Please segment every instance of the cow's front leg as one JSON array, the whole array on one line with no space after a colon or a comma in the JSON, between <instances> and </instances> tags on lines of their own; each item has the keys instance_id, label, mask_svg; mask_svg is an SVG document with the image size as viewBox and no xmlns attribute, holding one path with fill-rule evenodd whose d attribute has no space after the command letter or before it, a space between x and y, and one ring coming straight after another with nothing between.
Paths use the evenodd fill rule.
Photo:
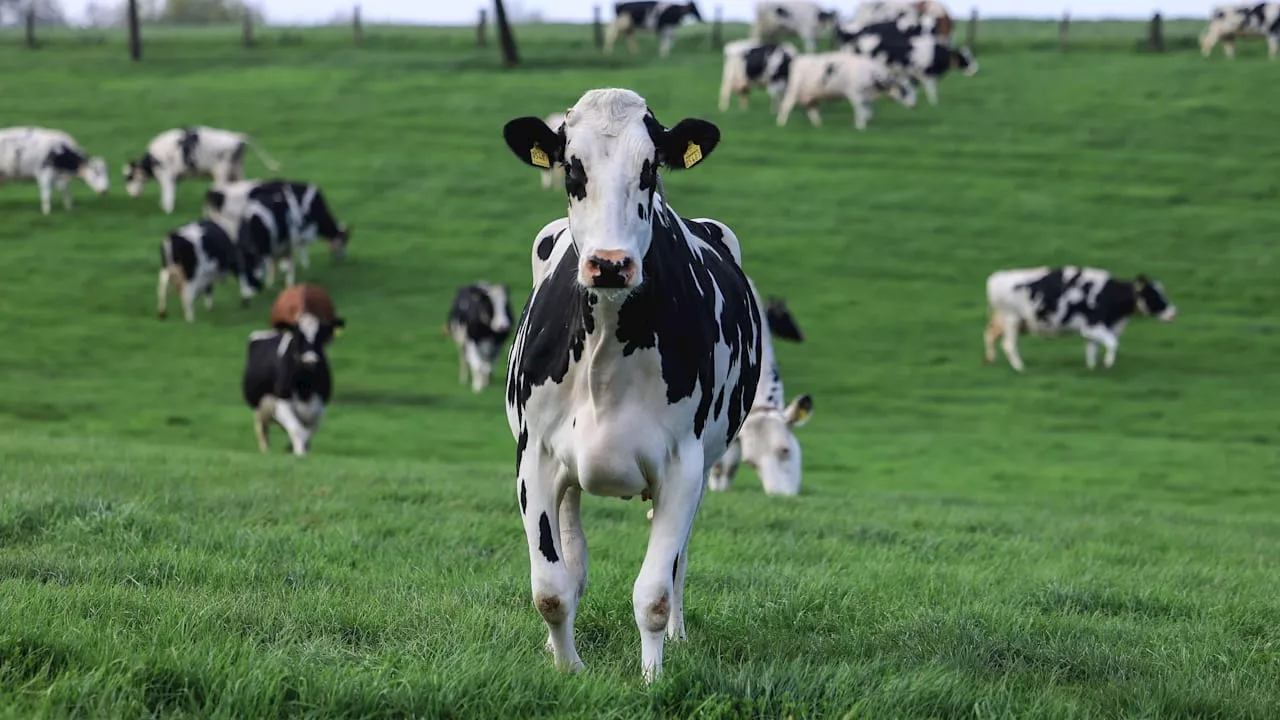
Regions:
<instances>
[{"instance_id":1,"label":"cow's front leg","mask_svg":"<svg viewBox=\"0 0 1280 720\"><path fill-rule=\"evenodd\" d=\"M194 306L195 300L201 292L202 286L202 282L199 278L195 280L189 281L182 285L179 292L183 308L184 316L187 322L194 322Z\"/></svg>"},{"instance_id":2,"label":"cow's front leg","mask_svg":"<svg viewBox=\"0 0 1280 720\"><path fill-rule=\"evenodd\" d=\"M993 363L996 358L995 342L1000 338L1003 333L1003 328L998 316L992 312L987 326L984 332L984 361L988 364Z\"/></svg>"},{"instance_id":3,"label":"cow's front leg","mask_svg":"<svg viewBox=\"0 0 1280 720\"><path fill-rule=\"evenodd\" d=\"M921 83L924 88L926 97L930 105L936 106L938 102L937 93L937 79L929 76L925 76L921 78Z\"/></svg>"},{"instance_id":4,"label":"cow's front leg","mask_svg":"<svg viewBox=\"0 0 1280 720\"><path fill-rule=\"evenodd\" d=\"M69 189L69 178L65 175L59 174L55 181L56 186L63 200L64 209L69 210L73 208L73 199Z\"/></svg>"},{"instance_id":5,"label":"cow's front leg","mask_svg":"<svg viewBox=\"0 0 1280 720\"><path fill-rule=\"evenodd\" d=\"M276 399L274 406L273 418L283 427L290 438L294 454L298 456L305 455L308 447L311 432L300 420L294 411L291 403L286 399Z\"/></svg>"},{"instance_id":6,"label":"cow's front leg","mask_svg":"<svg viewBox=\"0 0 1280 720\"><path fill-rule=\"evenodd\" d=\"M46 216L51 215L51 200L53 181L52 173L42 172L37 175L37 182L40 198L42 214Z\"/></svg>"},{"instance_id":7,"label":"cow's front leg","mask_svg":"<svg viewBox=\"0 0 1280 720\"><path fill-rule=\"evenodd\" d=\"M204 288L204 297L206 310L211 310L214 305L214 297L215 283L211 282Z\"/></svg>"},{"instance_id":8,"label":"cow's front leg","mask_svg":"<svg viewBox=\"0 0 1280 720\"><path fill-rule=\"evenodd\" d=\"M559 510L561 544L564 551L564 562L575 585L578 603L584 595L587 582L588 553L585 535L582 528L580 511L581 489L578 485L570 485L566 488ZM546 648L554 652L554 636L549 632Z\"/></svg>"},{"instance_id":9,"label":"cow's front leg","mask_svg":"<svg viewBox=\"0 0 1280 720\"><path fill-rule=\"evenodd\" d=\"M776 123L778 127L782 127L786 125L790 114L796 102L796 96L789 91L784 95L777 113Z\"/></svg>"},{"instance_id":10,"label":"cow's front leg","mask_svg":"<svg viewBox=\"0 0 1280 720\"><path fill-rule=\"evenodd\" d=\"M660 57L667 57L672 49L674 38L674 29L668 29L660 32L659 51Z\"/></svg>"},{"instance_id":11,"label":"cow's front leg","mask_svg":"<svg viewBox=\"0 0 1280 720\"><path fill-rule=\"evenodd\" d=\"M1105 348L1104 367L1110 369L1114 364L1118 347L1118 339L1110 329L1104 326L1094 326L1083 329L1081 333L1089 343L1101 343Z\"/></svg>"},{"instance_id":12,"label":"cow's front leg","mask_svg":"<svg viewBox=\"0 0 1280 720\"><path fill-rule=\"evenodd\" d=\"M296 280L297 252L297 244L290 241L289 250L289 257L287 261L287 266L285 270L286 275L285 282L287 287L291 287L295 284Z\"/></svg>"},{"instance_id":13,"label":"cow's front leg","mask_svg":"<svg viewBox=\"0 0 1280 720\"><path fill-rule=\"evenodd\" d=\"M1233 39L1227 39L1223 41L1223 50L1227 58L1231 59L1235 59L1235 45Z\"/></svg>"},{"instance_id":14,"label":"cow's front leg","mask_svg":"<svg viewBox=\"0 0 1280 720\"><path fill-rule=\"evenodd\" d=\"M1086 339L1085 352L1086 365L1091 370L1096 369L1097 351L1097 342Z\"/></svg>"},{"instance_id":15,"label":"cow's front leg","mask_svg":"<svg viewBox=\"0 0 1280 720\"><path fill-rule=\"evenodd\" d=\"M822 123L821 117L817 101L806 106L806 113L813 127L820 127Z\"/></svg>"},{"instance_id":16,"label":"cow's front leg","mask_svg":"<svg viewBox=\"0 0 1280 720\"><path fill-rule=\"evenodd\" d=\"M162 173L157 179L160 187L161 197L161 208L167 214L172 214L175 205L176 185L176 179Z\"/></svg>"},{"instance_id":17,"label":"cow's front leg","mask_svg":"<svg viewBox=\"0 0 1280 720\"><path fill-rule=\"evenodd\" d=\"M296 253L298 261L303 269L309 269L310 265L309 260L309 251L308 244L301 242L297 244Z\"/></svg>"},{"instance_id":18,"label":"cow's front leg","mask_svg":"<svg viewBox=\"0 0 1280 720\"><path fill-rule=\"evenodd\" d=\"M569 566L561 531L561 503L567 493L562 486L566 479L557 461L544 450L540 438L530 438L520 460L516 487L529 551L532 599L547 628L556 665L563 670L575 672L585 667L577 653L574 638L574 622L580 597L578 579ZM585 542L580 556L585 569ZM575 521L576 532L581 532Z\"/></svg>"},{"instance_id":19,"label":"cow's front leg","mask_svg":"<svg viewBox=\"0 0 1280 720\"><path fill-rule=\"evenodd\" d=\"M872 115L872 111L870 101L865 97L861 95L855 95L849 99L853 108L854 122L854 128L860 131L865 130L868 122Z\"/></svg>"},{"instance_id":20,"label":"cow's front leg","mask_svg":"<svg viewBox=\"0 0 1280 720\"><path fill-rule=\"evenodd\" d=\"M159 318L163 320L167 317L167 298L170 284L171 270L167 267L163 267L159 272L157 291L157 314Z\"/></svg>"},{"instance_id":21,"label":"cow's front leg","mask_svg":"<svg viewBox=\"0 0 1280 720\"><path fill-rule=\"evenodd\" d=\"M661 674L665 630L677 630L683 635L682 587L677 593L675 585L684 579L684 556L694 519L704 490L705 477L703 449L699 443L691 442L682 446L653 491L653 515L647 552L633 590L633 603L635 618L640 631L642 672L646 683L650 683Z\"/></svg>"},{"instance_id":22,"label":"cow's front leg","mask_svg":"<svg viewBox=\"0 0 1280 720\"><path fill-rule=\"evenodd\" d=\"M1270 60L1275 60L1280 49L1280 35L1267 35L1268 53Z\"/></svg>"}]
</instances>

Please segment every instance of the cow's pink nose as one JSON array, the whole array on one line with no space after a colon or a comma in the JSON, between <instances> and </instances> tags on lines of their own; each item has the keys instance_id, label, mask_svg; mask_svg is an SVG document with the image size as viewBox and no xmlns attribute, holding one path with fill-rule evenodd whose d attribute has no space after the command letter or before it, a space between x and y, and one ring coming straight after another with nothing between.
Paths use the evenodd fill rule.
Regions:
<instances>
[{"instance_id":1,"label":"cow's pink nose","mask_svg":"<svg viewBox=\"0 0 1280 720\"><path fill-rule=\"evenodd\" d=\"M584 275L590 286L600 288L624 288L630 285L635 276L635 264L631 257L622 251L596 251L587 257L584 263Z\"/></svg>"}]
</instances>

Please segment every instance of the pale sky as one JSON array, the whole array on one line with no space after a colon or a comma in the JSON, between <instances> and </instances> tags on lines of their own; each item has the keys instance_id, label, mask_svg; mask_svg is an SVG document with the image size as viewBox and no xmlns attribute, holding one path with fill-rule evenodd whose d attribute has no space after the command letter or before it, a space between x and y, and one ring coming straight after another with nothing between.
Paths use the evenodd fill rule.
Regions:
<instances>
[{"instance_id":1,"label":"pale sky","mask_svg":"<svg viewBox=\"0 0 1280 720\"><path fill-rule=\"evenodd\" d=\"M977 6L981 16L998 17L1057 18L1068 8L1074 18L1149 18L1157 8L1167 17L1207 17L1210 6L1220 0L949 0L946 4L956 16L968 16L971 7ZM468 24L474 22L480 7L492 8L492 3L484 0L362 0L362 14L367 22L405 22L421 24ZM348 14L356 0L250 0L252 5L264 10L268 22L276 24L310 24L328 21L340 13ZM505 0L509 13L537 10L549 21L586 21L591 19L593 5L599 4L606 19L611 18L613 0ZM725 20L749 20L756 0L696 0L703 16L710 21L717 3L723 7ZM90 0L62 0L63 7L72 15L73 22L80 20ZM823 4L851 14L857 0L824 0Z\"/></svg>"}]
</instances>

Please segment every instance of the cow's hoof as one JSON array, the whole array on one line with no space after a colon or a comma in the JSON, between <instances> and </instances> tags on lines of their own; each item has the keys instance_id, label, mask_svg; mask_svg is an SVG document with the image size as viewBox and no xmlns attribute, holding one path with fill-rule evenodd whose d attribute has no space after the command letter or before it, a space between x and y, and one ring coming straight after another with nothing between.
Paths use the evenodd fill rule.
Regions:
<instances>
[{"instance_id":1,"label":"cow's hoof","mask_svg":"<svg viewBox=\"0 0 1280 720\"><path fill-rule=\"evenodd\" d=\"M167 317L167 312L165 311L158 311L157 314L158 319L164 321Z\"/></svg>"}]
</instances>

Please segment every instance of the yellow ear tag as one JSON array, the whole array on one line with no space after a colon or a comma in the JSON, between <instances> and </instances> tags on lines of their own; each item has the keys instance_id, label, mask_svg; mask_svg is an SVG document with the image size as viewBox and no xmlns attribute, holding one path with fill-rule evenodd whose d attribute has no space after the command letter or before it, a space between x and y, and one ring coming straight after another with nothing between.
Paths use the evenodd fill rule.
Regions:
<instances>
[{"instance_id":1,"label":"yellow ear tag","mask_svg":"<svg viewBox=\"0 0 1280 720\"><path fill-rule=\"evenodd\" d=\"M702 152L699 145L690 141L683 157L686 169L691 167L703 158Z\"/></svg>"},{"instance_id":2,"label":"yellow ear tag","mask_svg":"<svg viewBox=\"0 0 1280 720\"><path fill-rule=\"evenodd\" d=\"M796 415L796 422L802 421L806 419L810 416L810 411L802 407L798 407Z\"/></svg>"},{"instance_id":3,"label":"yellow ear tag","mask_svg":"<svg viewBox=\"0 0 1280 720\"><path fill-rule=\"evenodd\" d=\"M535 143L530 151L531 161L534 165L545 168L550 168L550 163L547 154Z\"/></svg>"}]
</instances>

